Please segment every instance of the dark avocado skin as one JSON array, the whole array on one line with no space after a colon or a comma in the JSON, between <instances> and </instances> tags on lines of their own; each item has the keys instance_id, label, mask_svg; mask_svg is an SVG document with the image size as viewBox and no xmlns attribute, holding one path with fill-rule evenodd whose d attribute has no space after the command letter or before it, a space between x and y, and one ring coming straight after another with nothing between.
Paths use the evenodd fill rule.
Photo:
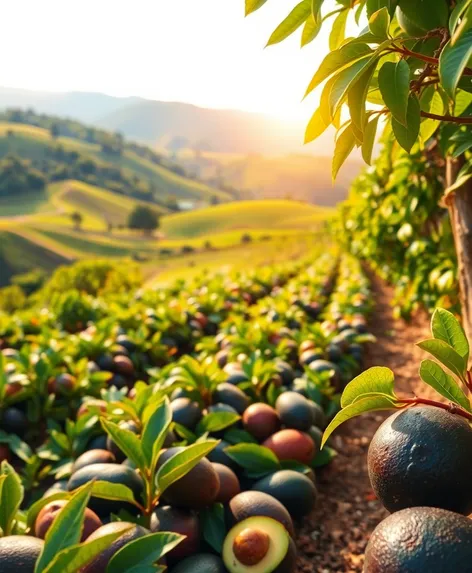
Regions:
<instances>
[{"instance_id":1,"label":"dark avocado skin","mask_svg":"<svg viewBox=\"0 0 472 573\"><path fill-rule=\"evenodd\" d=\"M219 402L230 405L232 407L241 415L250 404L250 400L246 394L236 386L228 383L223 383L217 386L214 398L215 402Z\"/></svg>"},{"instance_id":2,"label":"dark avocado skin","mask_svg":"<svg viewBox=\"0 0 472 573\"><path fill-rule=\"evenodd\" d=\"M228 573L226 568L221 558L211 554L199 554L187 558L171 569L169 573Z\"/></svg>"},{"instance_id":3,"label":"dark avocado skin","mask_svg":"<svg viewBox=\"0 0 472 573\"><path fill-rule=\"evenodd\" d=\"M90 563L81 570L81 573L105 573L109 562L115 553L125 545L134 540L149 534L151 532L143 527L135 524L124 522L112 522L97 529L86 541L92 541L100 538L106 535L123 530L123 534L104 550Z\"/></svg>"},{"instance_id":4,"label":"dark avocado skin","mask_svg":"<svg viewBox=\"0 0 472 573\"><path fill-rule=\"evenodd\" d=\"M374 531L369 541L366 551L364 573L472 573L472 521L462 515L441 509L426 507L416 507L394 513L381 522Z\"/></svg>"},{"instance_id":5,"label":"dark avocado skin","mask_svg":"<svg viewBox=\"0 0 472 573\"><path fill-rule=\"evenodd\" d=\"M143 490L143 483L141 477L131 468L122 465L101 463L91 465L84 467L73 474L70 478L68 484L68 490L71 491L94 479L101 481L105 481L124 485L132 490L138 501ZM96 498L92 497L89 503L89 507L101 517L114 513L118 513L121 508L127 509L129 511L135 512L134 506L130 504L117 501Z\"/></svg>"},{"instance_id":6,"label":"dark avocado skin","mask_svg":"<svg viewBox=\"0 0 472 573\"><path fill-rule=\"evenodd\" d=\"M188 398L182 397L171 402L171 405L173 421L184 426L189 429L193 430L202 417L202 413L198 403Z\"/></svg>"},{"instance_id":7,"label":"dark avocado skin","mask_svg":"<svg viewBox=\"0 0 472 573\"><path fill-rule=\"evenodd\" d=\"M97 449L99 450L90 450L86 452L77 458L74 463L71 471L74 473L80 469L89 465L100 463L113 463L116 461L113 454L107 450Z\"/></svg>"},{"instance_id":8,"label":"dark avocado skin","mask_svg":"<svg viewBox=\"0 0 472 573\"><path fill-rule=\"evenodd\" d=\"M268 494L274 497L283 504L293 518L298 519L310 513L313 509L316 503L317 495L317 490L312 480L306 476L298 472L291 470L281 470L262 478L253 485L252 490L262 492Z\"/></svg>"},{"instance_id":9,"label":"dark avocado skin","mask_svg":"<svg viewBox=\"0 0 472 573\"><path fill-rule=\"evenodd\" d=\"M226 507L226 518L228 529L230 529L237 523L251 517L260 516L272 518L284 525L291 537L294 537L295 533L292 519L286 508L275 498L265 493L257 491L246 491L239 494L232 499Z\"/></svg>"},{"instance_id":10,"label":"dark avocado skin","mask_svg":"<svg viewBox=\"0 0 472 573\"><path fill-rule=\"evenodd\" d=\"M465 419L438 408L430 406L419 406L400 411L386 419L376 433L370 445L368 455L368 466L371 483L374 491L388 511L393 512L409 507L422 506L438 507L467 515L472 512L472 465L468 452L472 452L472 430Z\"/></svg>"},{"instance_id":11,"label":"dark avocado skin","mask_svg":"<svg viewBox=\"0 0 472 573\"><path fill-rule=\"evenodd\" d=\"M200 548L201 536L200 522L197 513L168 506L159 506L151 516L150 526L151 532L169 531L183 535L186 537L179 545L169 552L166 556L167 563L171 565L180 561L198 552Z\"/></svg>"},{"instance_id":12,"label":"dark avocado skin","mask_svg":"<svg viewBox=\"0 0 472 573\"><path fill-rule=\"evenodd\" d=\"M209 461L225 465L234 471L239 469L238 464L231 459L225 452L224 449L232 445L228 442L221 440L219 444L209 453L207 457Z\"/></svg>"},{"instance_id":13,"label":"dark avocado skin","mask_svg":"<svg viewBox=\"0 0 472 573\"><path fill-rule=\"evenodd\" d=\"M297 550L295 543L292 538L290 538L289 545L286 556L280 564L276 568L272 573L292 573L296 571Z\"/></svg>"},{"instance_id":14,"label":"dark avocado skin","mask_svg":"<svg viewBox=\"0 0 472 573\"><path fill-rule=\"evenodd\" d=\"M296 429L302 431L307 431L315 422L314 413L309 404L308 400L303 396L296 392L292 392L285 392L278 397L275 407L280 417L283 424L288 428Z\"/></svg>"},{"instance_id":15,"label":"dark avocado skin","mask_svg":"<svg viewBox=\"0 0 472 573\"><path fill-rule=\"evenodd\" d=\"M16 536L9 536L0 538L0 569L1 573L34 573L35 565L37 559L43 548L44 543L43 540L29 536L20 535Z\"/></svg>"}]
</instances>

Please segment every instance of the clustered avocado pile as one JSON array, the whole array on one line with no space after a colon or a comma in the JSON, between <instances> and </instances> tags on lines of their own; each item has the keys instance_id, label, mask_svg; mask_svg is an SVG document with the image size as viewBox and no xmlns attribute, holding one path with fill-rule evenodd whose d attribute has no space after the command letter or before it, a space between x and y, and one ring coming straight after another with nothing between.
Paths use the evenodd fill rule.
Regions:
<instances>
[{"instance_id":1,"label":"clustered avocado pile","mask_svg":"<svg viewBox=\"0 0 472 573\"><path fill-rule=\"evenodd\" d=\"M370 339L365 327L371 292L358 262L350 256L318 252L305 260L251 272L213 277L203 275L163 290L118 294L101 299L74 292L52 299L50 309L33 309L12 317L0 316L0 508L0 572L84 572L159 571L166 567L173 573L288 573L295 570L295 522L313 510L317 496L314 470L328 463L336 453L330 447L320 451L322 431L339 407L339 392L362 368L363 342Z\"/></svg>"}]
</instances>

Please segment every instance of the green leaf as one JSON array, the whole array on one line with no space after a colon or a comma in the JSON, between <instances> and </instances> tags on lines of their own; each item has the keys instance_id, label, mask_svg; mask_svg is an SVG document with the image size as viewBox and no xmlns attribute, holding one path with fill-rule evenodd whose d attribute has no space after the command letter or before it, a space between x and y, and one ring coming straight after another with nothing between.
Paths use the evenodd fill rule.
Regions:
<instances>
[{"instance_id":1,"label":"green leaf","mask_svg":"<svg viewBox=\"0 0 472 573\"><path fill-rule=\"evenodd\" d=\"M347 20L349 13L349 9L345 9L339 13L333 23L329 39L329 47L331 51L336 50L341 45L345 38Z\"/></svg>"},{"instance_id":2,"label":"green leaf","mask_svg":"<svg viewBox=\"0 0 472 573\"><path fill-rule=\"evenodd\" d=\"M43 549L36 563L35 573L43 573L59 552L79 543L82 533L85 511L91 494L93 483L88 483L87 485L77 490L77 491L59 513L52 523L46 535Z\"/></svg>"},{"instance_id":3,"label":"green leaf","mask_svg":"<svg viewBox=\"0 0 472 573\"><path fill-rule=\"evenodd\" d=\"M200 422L197 427L197 434L200 435L206 432L215 432L220 431L229 427L237 422L242 418L237 414L229 412L214 412L206 415Z\"/></svg>"},{"instance_id":4,"label":"green leaf","mask_svg":"<svg viewBox=\"0 0 472 573\"><path fill-rule=\"evenodd\" d=\"M397 63L389 62L384 63L380 69L378 78L379 86L385 104L391 112L393 117L401 124L407 126L407 115L409 95L410 77L410 68L405 60L401 60Z\"/></svg>"},{"instance_id":5,"label":"green leaf","mask_svg":"<svg viewBox=\"0 0 472 573\"><path fill-rule=\"evenodd\" d=\"M384 7L377 11L373 13L369 20L369 29L372 34L380 38L387 39L388 37L388 32L390 25L390 16L387 8Z\"/></svg>"},{"instance_id":6,"label":"green leaf","mask_svg":"<svg viewBox=\"0 0 472 573\"><path fill-rule=\"evenodd\" d=\"M242 467L252 472L250 473L261 473L275 471L280 468L280 463L277 457L270 449L260 445L245 443L228 447L224 450L227 455Z\"/></svg>"},{"instance_id":7,"label":"green leaf","mask_svg":"<svg viewBox=\"0 0 472 573\"><path fill-rule=\"evenodd\" d=\"M440 366L435 362L431 360L425 360L421 362L420 371L420 375L424 382L425 382L450 401L459 405L467 411L471 411L470 402L457 383L450 375L446 374Z\"/></svg>"},{"instance_id":8,"label":"green leaf","mask_svg":"<svg viewBox=\"0 0 472 573\"><path fill-rule=\"evenodd\" d=\"M44 571L44 573L76 573L88 564L107 548L117 539L130 530L127 529L114 532L94 540L85 542L85 543L72 546L59 552Z\"/></svg>"},{"instance_id":9,"label":"green leaf","mask_svg":"<svg viewBox=\"0 0 472 573\"><path fill-rule=\"evenodd\" d=\"M313 115L310 120L306 128L304 142L306 144L312 142L325 132L329 125L329 123L326 123L320 108L318 108Z\"/></svg>"},{"instance_id":10,"label":"green leaf","mask_svg":"<svg viewBox=\"0 0 472 573\"><path fill-rule=\"evenodd\" d=\"M321 447L322 449L326 442L335 429L348 420L366 412L380 410L387 410L399 407L398 403L387 396L381 396L377 395L369 396L367 395L341 410L333 419L324 432Z\"/></svg>"},{"instance_id":11,"label":"green leaf","mask_svg":"<svg viewBox=\"0 0 472 573\"><path fill-rule=\"evenodd\" d=\"M112 439L118 447L125 455L128 458L133 461L142 472L145 472L147 466L145 458L141 447L141 443L136 434L112 422L108 421L104 418L101 418L101 424L105 431Z\"/></svg>"},{"instance_id":12,"label":"green leaf","mask_svg":"<svg viewBox=\"0 0 472 573\"><path fill-rule=\"evenodd\" d=\"M332 448L326 446L318 452L314 459L311 463L311 468L316 468L323 467L327 465L338 455L336 451Z\"/></svg>"},{"instance_id":13,"label":"green leaf","mask_svg":"<svg viewBox=\"0 0 472 573\"><path fill-rule=\"evenodd\" d=\"M205 540L213 549L217 554L221 554L227 531L225 520L224 508L222 504L218 503L208 508L204 509L201 515L203 534Z\"/></svg>"},{"instance_id":14,"label":"green leaf","mask_svg":"<svg viewBox=\"0 0 472 573\"><path fill-rule=\"evenodd\" d=\"M370 120L365 129L364 134L364 140L362 146L362 155L365 162L369 165L371 165L373 149L379 120L379 115L377 114L374 118Z\"/></svg>"},{"instance_id":15,"label":"green leaf","mask_svg":"<svg viewBox=\"0 0 472 573\"><path fill-rule=\"evenodd\" d=\"M249 433L247 431L236 428L232 428L225 432L224 436L224 440L232 444L248 443L252 443L257 444L256 439Z\"/></svg>"},{"instance_id":16,"label":"green leaf","mask_svg":"<svg viewBox=\"0 0 472 573\"><path fill-rule=\"evenodd\" d=\"M321 13L321 9L324 2L324 0L312 0L312 15L315 21L318 22L321 18L320 19Z\"/></svg>"},{"instance_id":17,"label":"green leaf","mask_svg":"<svg viewBox=\"0 0 472 573\"><path fill-rule=\"evenodd\" d=\"M305 97L308 95L326 79L338 70L339 70L351 63L353 63L357 60L368 57L373 56L373 50L366 44L347 44L335 51L330 53L326 56L313 77L305 93Z\"/></svg>"},{"instance_id":18,"label":"green leaf","mask_svg":"<svg viewBox=\"0 0 472 573\"><path fill-rule=\"evenodd\" d=\"M161 450L168 432L169 427L172 421L172 412L167 398L159 403L147 420L144 427L141 441L143 452L149 468L155 468L159 454Z\"/></svg>"},{"instance_id":19,"label":"green leaf","mask_svg":"<svg viewBox=\"0 0 472 573\"><path fill-rule=\"evenodd\" d=\"M356 128L362 132L364 131L365 125L366 100L372 77L376 69L377 62L375 62L364 71L359 79L352 88L348 91L348 105L351 119Z\"/></svg>"},{"instance_id":20,"label":"green leaf","mask_svg":"<svg viewBox=\"0 0 472 573\"><path fill-rule=\"evenodd\" d=\"M362 373L347 384L342 394L341 401L341 407L343 408L355 402L361 396L365 394L376 393L390 395L394 400L396 397L394 391L394 374L389 368L383 367L372 367Z\"/></svg>"},{"instance_id":21,"label":"green leaf","mask_svg":"<svg viewBox=\"0 0 472 573\"><path fill-rule=\"evenodd\" d=\"M449 27L450 35L453 36L455 30L458 25L461 18L469 6L472 6L472 0L459 0L456 5L450 16L449 21Z\"/></svg>"},{"instance_id":22,"label":"green leaf","mask_svg":"<svg viewBox=\"0 0 472 573\"><path fill-rule=\"evenodd\" d=\"M0 526L3 532L4 536L10 535L14 521L22 503L24 494L24 489L20 478L11 465L4 460L1 465L1 475L6 477L2 481L0 501Z\"/></svg>"},{"instance_id":23,"label":"green leaf","mask_svg":"<svg viewBox=\"0 0 472 573\"><path fill-rule=\"evenodd\" d=\"M139 507L134 498L134 495L131 489L121 484L113 483L105 481L94 481L92 491L92 496L104 499L122 501L130 503Z\"/></svg>"},{"instance_id":24,"label":"green leaf","mask_svg":"<svg viewBox=\"0 0 472 573\"><path fill-rule=\"evenodd\" d=\"M312 7L311 0L302 0L290 13L284 21L278 26L269 39L267 46L269 46L283 41L299 28L307 19L312 13Z\"/></svg>"},{"instance_id":25,"label":"green leaf","mask_svg":"<svg viewBox=\"0 0 472 573\"><path fill-rule=\"evenodd\" d=\"M367 8L367 16L369 19L376 12L383 8L387 8L389 14L392 18L395 12L395 11L398 4L398 0L367 0L366 6Z\"/></svg>"},{"instance_id":26,"label":"green leaf","mask_svg":"<svg viewBox=\"0 0 472 573\"><path fill-rule=\"evenodd\" d=\"M408 105L406 126L403 125L394 118L392 118L392 128L395 136L398 142L404 150L405 149L409 153L417 140L419 135L421 119L419 102L416 96L410 94Z\"/></svg>"},{"instance_id":27,"label":"green leaf","mask_svg":"<svg viewBox=\"0 0 472 573\"><path fill-rule=\"evenodd\" d=\"M206 441L208 442L197 443L186 447L183 451L176 454L162 465L157 474L157 482L159 490L161 494L171 485L190 471L194 467L198 464L198 462L214 449L219 442L217 441Z\"/></svg>"},{"instance_id":28,"label":"green leaf","mask_svg":"<svg viewBox=\"0 0 472 573\"><path fill-rule=\"evenodd\" d=\"M472 93L467 92L463 90L457 90L455 100L454 112L456 116L460 116L471 106L472 102Z\"/></svg>"},{"instance_id":29,"label":"green leaf","mask_svg":"<svg viewBox=\"0 0 472 573\"><path fill-rule=\"evenodd\" d=\"M245 14L246 16L257 10L263 6L266 2L268 0L245 0Z\"/></svg>"},{"instance_id":30,"label":"green leaf","mask_svg":"<svg viewBox=\"0 0 472 573\"><path fill-rule=\"evenodd\" d=\"M185 539L185 536L174 533L166 532L157 532L134 540L127 544L114 554L109 563L107 569L107 573L138 573L141 567L151 566Z\"/></svg>"},{"instance_id":31,"label":"green leaf","mask_svg":"<svg viewBox=\"0 0 472 573\"><path fill-rule=\"evenodd\" d=\"M452 313L445 309L437 308L434 312L431 321L431 328L434 338L442 340L451 346L464 360L467 365L469 355L469 344L464 330L460 322Z\"/></svg>"},{"instance_id":32,"label":"green leaf","mask_svg":"<svg viewBox=\"0 0 472 573\"><path fill-rule=\"evenodd\" d=\"M69 499L71 496L70 492L61 491L57 493L52 495L45 498L40 499L32 505L30 507L27 514L27 525L30 529L34 524L39 513L42 509L44 507L50 503L58 500Z\"/></svg>"},{"instance_id":33,"label":"green leaf","mask_svg":"<svg viewBox=\"0 0 472 573\"><path fill-rule=\"evenodd\" d=\"M332 179L335 180L340 169L350 154L356 144L356 140L353 129L350 123L336 140L335 149L332 166Z\"/></svg>"},{"instance_id":34,"label":"green leaf","mask_svg":"<svg viewBox=\"0 0 472 573\"><path fill-rule=\"evenodd\" d=\"M466 370L466 364L464 358L457 353L451 346L442 340L434 339L430 339L417 343L418 346L433 356L447 368L463 380Z\"/></svg>"},{"instance_id":35,"label":"green leaf","mask_svg":"<svg viewBox=\"0 0 472 573\"><path fill-rule=\"evenodd\" d=\"M302 32L301 47L305 46L314 40L318 35L321 30L322 24L321 19L314 19L313 17L309 17L306 21Z\"/></svg>"},{"instance_id":36,"label":"green leaf","mask_svg":"<svg viewBox=\"0 0 472 573\"><path fill-rule=\"evenodd\" d=\"M472 56L472 30L468 30L452 47L450 40L446 45L441 54L439 60L439 74L441 83L449 97L453 99L460 79Z\"/></svg>"},{"instance_id":37,"label":"green leaf","mask_svg":"<svg viewBox=\"0 0 472 573\"><path fill-rule=\"evenodd\" d=\"M11 451L24 462L29 463L33 457L33 452L29 446L24 442L15 434L8 434L0 429L0 443L4 443L9 445Z\"/></svg>"}]
</instances>

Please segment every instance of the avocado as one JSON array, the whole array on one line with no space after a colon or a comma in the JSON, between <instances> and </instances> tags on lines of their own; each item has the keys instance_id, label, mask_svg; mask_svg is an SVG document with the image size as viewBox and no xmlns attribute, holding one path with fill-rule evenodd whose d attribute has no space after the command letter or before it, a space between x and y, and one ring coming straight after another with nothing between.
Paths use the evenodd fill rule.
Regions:
<instances>
[{"instance_id":1,"label":"avocado","mask_svg":"<svg viewBox=\"0 0 472 573\"><path fill-rule=\"evenodd\" d=\"M300 365L304 366L308 366L312 363L323 358L324 354L322 351L318 351L315 349L310 349L301 353L299 357L299 361Z\"/></svg>"},{"instance_id":2,"label":"avocado","mask_svg":"<svg viewBox=\"0 0 472 573\"><path fill-rule=\"evenodd\" d=\"M98 414L107 412L107 402L103 400L99 399L92 398L88 398L83 401L80 406L77 412L77 418L90 412L94 412Z\"/></svg>"},{"instance_id":3,"label":"avocado","mask_svg":"<svg viewBox=\"0 0 472 573\"><path fill-rule=\"evenodd\" d=\"M240 369L236 370L233 370L230 374L229 372L228 376L226 380L226 383L233 385L237 385L244 382L248 382L248 378L246 374Z\"/></svg>"},{"instance_id":4,"label":"avocado","mask_svg":"<svg viewBox=\"0 0 472 573\"><path fill-rule=\"evenodd\" d=\"M226 519L228 527L232 527L237 523L251 517L261 516L265 517L269 517L278 521L284 526L292 537L294 537L294 528L292 519L286 508L276 499L272 496L263 492L253 491L244 491L233 498L226 507Z\"/></svg>"},{"instance_id":5,"label":"avocado","mask_svg":"<svg viewBox=\"0 0 472 573\"><path fill-rule=\"evenodd\" d=\"M124 453L120 449L113 441L110 436L107 436L107 448L115 457L117 462L120 463L124 461L126 457ZM123 421L119 423L120 427L134 433L134 434L138 434L139 430L136 424L132 421Z\"/></svg>"},{"instance_id":6,"label":"avocado","mask_svg":"<svg viewBox=\"0 0 472 573\"><path fill-rule=\"evenodd\" d=\"M220 440L216 447L207 455L207 459L212 462L222 464L228 467L234 471L239 469L240 466L233 460L228 456L224 450L232 444L224 440Z\"/></svg>"},{"instance_id":7,"label":"avocado","mask_svg":"<svg viewBox=\"0 0 472 573\"><path fill-rule=\"evenodd\" d=\"M72 491L94 479L112 483L121 484L131 489L136 500L139 500L143 489L143 482L140 476L132 469L123 465L102 463L98 463L81 468L71 476L68 482L68 490ZM124 508L131 512L135 512L136 508L131 504L113 500L109 500L92 497L89 503L89 507L101 517L107 516L111 513L118 513L121 508Z\"/></svg>"},{"instance_id":8,"label":"avocado","mask_svg":"<svg viewBox=\"0 0 472 573\"><path fill-rule=\"evenodd\" d=\"M34 573L36 561L42 550L44 545L44 541L34 537L22 535L17 535L13 536L7 536L0 539L0 569L1 573Z\"/></svg>"},{"instance_id":9,"label":"avocado","mask_svg":"<svg viewBox=\"0 0 472 573\"><path fill-rule=\"evenodd\" d=\"M119 354L113 357L113 362L112 371L117 374L118 374L127 378L131 378L135 375L135 371L133 363L129 357L124 355Z\"/></svg>"},{"instance_id":10,"label":"avocado","mask_svg":"<svg viewBox=\"0 0 472 573\"><path fill-rule=\"evenodd\" d=\"M263 441L279 430L281 426L281 421L279 415L276 410L267 404L263 403L256 403L249 406L243 415L243 425L246 430L259 441Z\"/></svg>"},{"instance_id":11,"label":"avocado","mask_svg":"<svg viewBox=\"0 0 472 573\"><path fill-rule=\"evenodd\" d=\"M314 417L314 426L321 427L325 428L326 424L326 417L323 408L317 403L312 400L308 400L309 405L313 413ZM305 431L309 432L309 429Z\"/></svg>"},{"instance_id":12,"label":"avocado","mask_svg":"<svg viewBox=\"0 0 472 573\"><path fill-rule=\"evenodd\" d=\"M218 495L215 501L224 504L229 502L230 500L241 492L241 488L239 480L234 471L229 468L225 465L217 463L213 463L213 467L217 473L219 478L220 486Z\"/></svg>"},{"instance_id":13,"label":"avocado","mask_svg":"<svg viewBox=\"0 0 472 573\"><path fill-rule=\"evenodd\" d=\"M65 371L49 381L48 385L48 389L51 393L60 394L65 394L70 393L74 388L76 384L76 378L70 374Z\"/></svg>"},{"instance_id":14,"label":"avocado","mask_svg":"<svg viewBox=\"0 0 472 573\"><path fill-rule=\"evenodd\" d=\"M314 361L309 364L308 368L313 371L319 373L328 372L332 372L330 379L331 383L336 390L340 390L342 381L341 375L341 371L337 365L332 362L325 360L319 359Z\"/></svg>"},{"instance_id":15,"label":"avocado","mask_svg":"<svg viewBox=\"0 0 472 573\"><path fill-rule=\"evenodd\" d=\"M292 517L297 519L309 514L315 507L317 496L317 490L312 480L305 475L299 472L291 470L280 470L269 475L261 479L254 484L252 490L263 492L272 496L283 504L289 512Z\"/></svg>"},{"instance_id":16,"label":"avocado","mask_svg":"<svg viewBox=\"0 0 472 573\"><path fill-rule=\"evenodd\" d=\"M294 371L291 365L284 361L279 359L277 359L275 363L275 367L277 372L280 376L282 380L282 384L285 386L289 386L292 383L296 376Z\"/></svg>"},{"instance_id":17,"label":"avocado","mask_svg":"<svg viewBox=\"0 0 472 573\"><path fill-rule=\"evenodd\" d=\"M306 398L298 393L289 391L281 394L276 401L275 408L280 417L282 424L289 428L303 431L307 431L315 422L314 412Z\"/></svg>"},{"instance_id":18,"label":"avocado","mask_svg":"<svg viewBox=\"0 0 472 573\"><path fill-rule=\"evenodd\" d=\"M43 539L45 539L46 534L59 513L67 503L67 500L57 500L51 502L43 507L36 518L34 529L36 537ZM102 526L102 522L96 514L88 508L86 508L84 518L81 541L85 541L95 530Z\"/></svg>"},{"instance_id":19,"label":"avocado","mask_svg":"<svg viewBox=\"0 0 472 573\"><path fill-rule=\"evenodd\" d=\"M87 444L87 449L89 450L100 449L107 449L107 436L106 434L103 434L96 436L90 440Z\"/></svg>"},{"instance_id":20,"label":"avocado","mask_svg":"<svg viewBox=\"0 0 472 573\"><path fill-rule=\"evenodd\" d=\"M364 573L440 573L449 572L472 573L472 520L456 513L437 508L425 507L403 509L389 516L376 527L366 548Z\"/></svg>"},{"instance_id":21,"label":"avocado","mask_svg":"<svg viewBox=\"0 0 472 573\"><path fill-rule=\"evenodd\" d=\"M77 458L72 466L71 473L74 473L80 469L86 466L98 463L115 463L116 461L115 457L110 451L102 449L96 449L94 450L90 450L86 452Z\"/></svg>"},{"instance_id":22,"label":"avocado","mask_svg":"<svg viewBox=\"0 0 472 573\"><path fill-rule=\"evenodd\" d=\"M263 442L263 445L273 451L279 460L294 460L304 464L309 465L315 456L316 452L315 444L309 435L298 430L290 429L284 429L274 434L269 438Z\"/></svg>"},{"instance_id":23,"label":"avocado","mask_svg":"<svg viewBox=\"0 0 472 573\"><path fill-rule=\"evenodd\" d=\"M57 493L63 492L67 492L68 490L67 486L68 482L67 480L61 480L56 482L53 485L45 491L42 497L46 498Z\"/></svg>"},{"instance_id":24,"label":"avocado","mask_svg":"<svg viewBox=\"0 0 472 573\"><path fill-rule=\"evenodd\" d=\"M379 428L373 438L368 451L368 465L369 475L374 492L389 512L415 506L431 506L458 512L467 515L472 512L472 465L465 452L472 451L472 429L465 419L434 406L416 406L398 412L387 418Z\"/></svg>"},{"instance_id":25,"label":"avocado","mask_svg":"<svg viewBox=\"0 0 472 573\"><path fill-rule=\"evenodd\" d=\"M202 553L187 558L171 569L169 573L228 573L228 572L221 558L212 554Z\"/></svg>"},{"instance_id":26,"label":"avocado","mask_svg":"<svg viewBox=\"0 0 472 573\"><path fill-rule=\"evenodd\" d=\"M171 402L172 417L173 421L193 431L203 415L198 403L188 398L182 397Z\"/></svg>"},{"instance_id":27,"label":"avocado","mask_svg":"<svg viewBox=\"0 0 472 573\"><path fill-rule=\"evenodd\" d=\"M193 554L198 553L200 546L202 534L198 515L192 511L184 510L169 506L160 506L151 514L150 528L152 532L167 531L184 535L187 537L166 555L167 564L171 565L180 561Z\"/></svg>"},{"instance_id":28,"label":"avocado","mask_svg":"<svg viewBox=\"0 0 472 573\"><path fill-rule=\"evenodd\" d=\"M227 404L221 403L217 403L208 407L207 412L208 413L215 413L226 412L235 414L239 413L231 406Z\"/></svg>"},{"instance_id":29,"label":"avocado","mask_svg":"<svg viewBox=\"0 0 472 573\"><path fill-rule=\"evenodd\" d=\"M175 507L193 509L201 509L212 504L218 496L220 484L218 475L209 459L204 458L185 475L172 484L163 494L163 498L166 503ZM176 454L181 452L185 448L179 447L172 447L162 453L159 458L158 463L158 469Z\"/></svg>"},{"instance_id":30,"label":"avocado","mask_svg":"<svg viewBox=\"0 0 472 573\"><path fill-rule=\"evenodd\" d=\"M150 533L148 530L141 526L132 523L124 522L111 522L99 528L88 538L86 543L94 541L112 533L123 531L123 535L119 537L104 549L99 554L93 561L80 570L83 573L103 573L106 571L108 564L111 559L122 547L131 542Z\"/></svg>"},{"instance_id":31,"label":"avocado","mask_svg":"<svg viewBox=\"0 0 472 573\"><path fill-rule=\"evenodd\" d=\"M242 414L250 404L250 398L241 390L238 387L228 383L222 383L217 386L214 395L214 400L217 402L223 403L228 405L235 409L238 414Z\"/></svg>"},{"instance_id":32,"label":"avocado","mask_svg":"<svg viewBox=\"0 0 472 573\"><path fill-rule=\"evenodd\" d=\"M312 426L307 432L307 433L311 438L315 444L317 451L321 450L321 445L322 441L323 433L317 426ZM329 440L327 441L328 445L329 445Z\"/></svg>"},{"instance_id":33,"label":"avocado","mask_svg":"<svg viewBox=\"0 0 472 573\"><path fill-rule=\"evenodd\" d=\"M230 573L271 573L275 571L279 573L290 573L294 570L292 562L288 566L281 566L291 548L291 539L289 533L281 523L269 517L255 516L242 521L236 524L227 535L224 542L222 554L224 562Z\"/></svg>"},{"instance_id":34,"label":"avocado","mask_svg":"<svg viewBox=\"0 0 472 573\"><path fill-rule=\"evenodd\" d=\"M23 411L16 407L7 407L1 415L0 424L1 429L8 433L16 434L21 437L24 435L26 430L28 426L28 419L26 415Z\"/></svg>"}]
</instances>

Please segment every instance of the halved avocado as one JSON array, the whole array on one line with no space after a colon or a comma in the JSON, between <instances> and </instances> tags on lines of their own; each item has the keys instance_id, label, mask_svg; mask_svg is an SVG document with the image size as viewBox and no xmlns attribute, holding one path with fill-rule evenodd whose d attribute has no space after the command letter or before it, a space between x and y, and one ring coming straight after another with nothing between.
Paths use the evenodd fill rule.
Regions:
<instances>
[{"instance_id":1,"label":"halved avocado","mask_svg":"<svg viewBox=\"0 0 472 573\"><path fill-rule=\"evenodd\" d=\"M290 548L290 535L283 525L272 518L257 516L242 521L233 527L228 534L224 542L222 555L225 565L230 573L271 573L277 570L284 560ZM279 572L286 573L291 572L291 568Z\"/></svg>"}]
</instances>

